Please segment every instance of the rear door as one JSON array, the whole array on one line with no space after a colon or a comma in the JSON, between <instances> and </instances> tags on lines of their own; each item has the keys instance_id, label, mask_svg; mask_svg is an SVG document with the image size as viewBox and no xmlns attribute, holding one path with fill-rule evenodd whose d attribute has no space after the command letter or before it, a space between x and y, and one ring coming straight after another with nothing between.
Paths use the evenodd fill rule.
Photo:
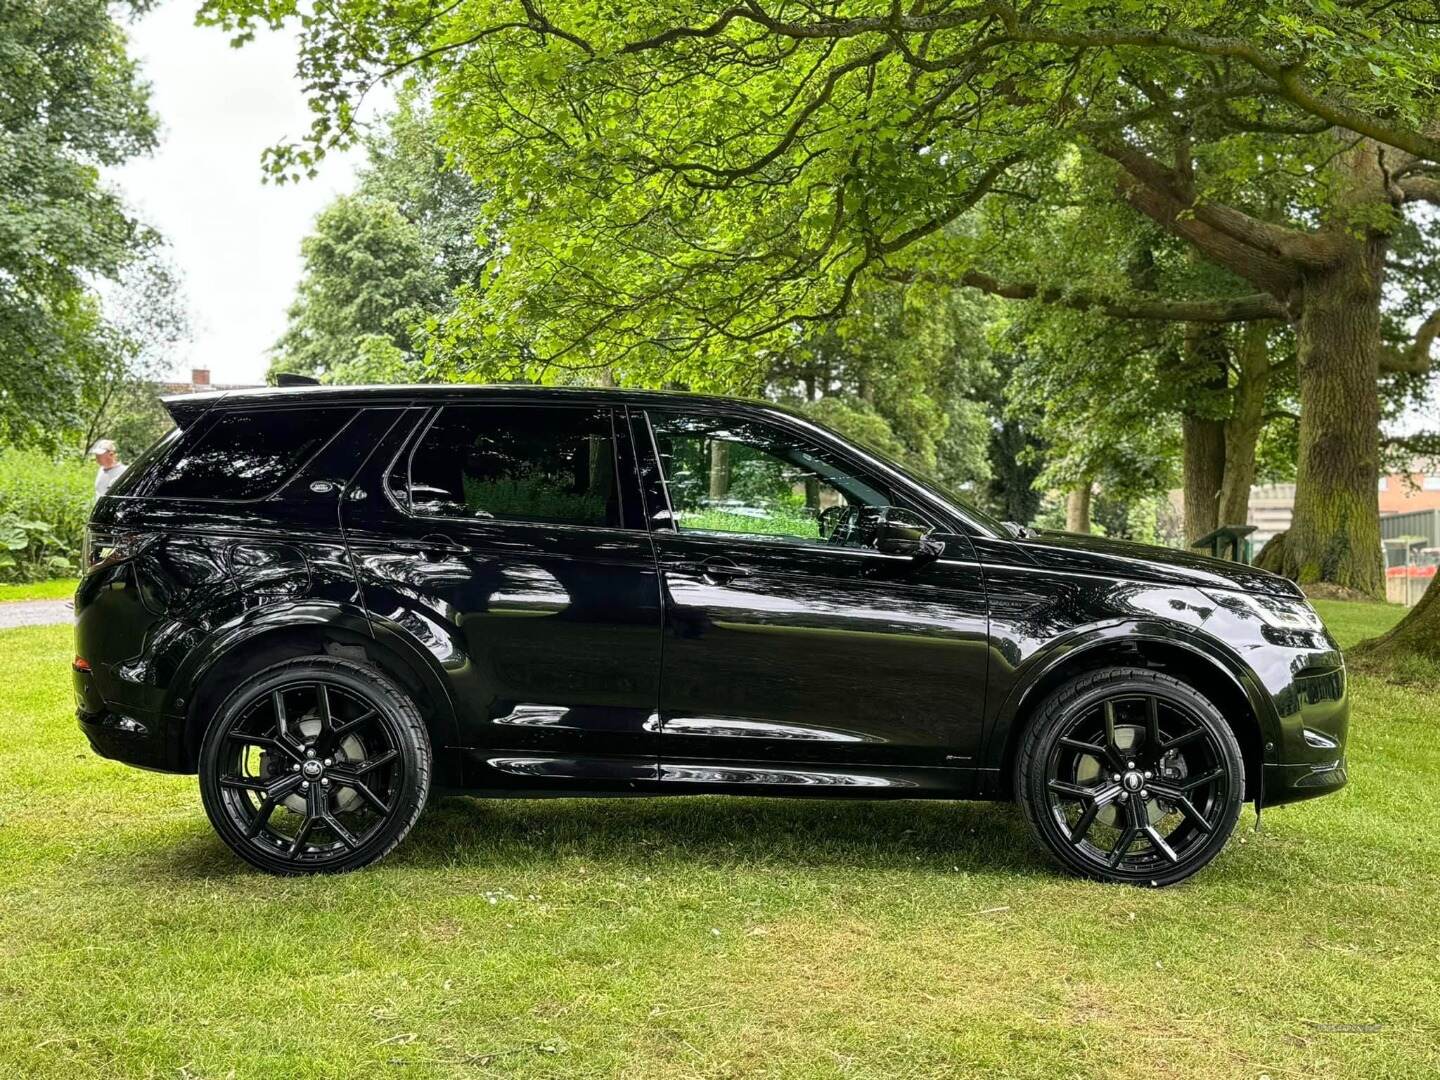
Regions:
<instances>
[{"instance_id":1,"label":"rear door","mask_svg":"<svg viewBox=\"0 0 1440 1080\"><path fill-rule=\"evenodd\" d=\"M392 625L425 644L446 672L461 715L461 740L469 750L468 784L484 788L551 786L625 790L643 786L657 777L657 736L653 728L660 657L660 607L657 571L644 521L628 436L607 405L514 403L449 404L435 411L385 465L380 496L346 500L346 528L372 617Z\"/></svg>"}]
</instances>

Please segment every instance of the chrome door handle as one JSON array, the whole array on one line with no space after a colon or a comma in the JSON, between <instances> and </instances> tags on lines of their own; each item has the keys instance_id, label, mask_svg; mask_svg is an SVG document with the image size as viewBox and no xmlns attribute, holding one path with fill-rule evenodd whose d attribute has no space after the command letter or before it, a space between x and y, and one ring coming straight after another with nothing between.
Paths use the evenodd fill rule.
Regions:
<instances>
[{"instance_id":1,"label":"chrome door handle","mask_svg":"<svg viewBox=\"0 0 1440 1080\"><path fill-rule=\"evenodd\" d=\"M409 554L414 554L429 558L468 554L472 549L466 545L458 544L440 534L431 534L416 540L393 540L389 545L393 550Z\"/></svg>"},{"instance_id":2,"label":"chrome door handle","mask_svg":"<svg viewBox=\"0 0 1440 1080\"><path fill-rule=\"evenodd\" d=\"M726 582L733 578L746 576L750 573L748 569L723 556L716 556L704 560L699 567L702 578L713 584L718 584Z\"/></svg>"}]
</instances>

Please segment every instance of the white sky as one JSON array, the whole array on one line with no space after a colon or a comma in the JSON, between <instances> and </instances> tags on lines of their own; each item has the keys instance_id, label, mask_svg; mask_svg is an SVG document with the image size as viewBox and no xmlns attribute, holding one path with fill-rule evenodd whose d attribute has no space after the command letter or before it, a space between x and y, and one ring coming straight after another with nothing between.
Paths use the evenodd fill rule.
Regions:
<instances>
[{"instance_id":1,"label":"white sky","mask_svg":"<svg viewBox=\"0 0 1440 1080\"><path fill-rule=\"evenodd\" d=\"M159 229L170 243L169 257L181 274L194 329L193 340L175 360L175 376L188 379L191 366L209 366L214 382L260 382L268 363L267 350L281 334L301 268L299 245L320 209L336 195L351 189L358 153L326 160L317 179L279 186L262 182L260 155L265 147L301 133L310 120L294 72L294 44L288 35L263 34L243 49L232 49L224 31L194 25L195 2L169 0L129 27L132 48L153 88L153 107L162 121L162 145L154 156L133 160L110 175L143 220Z\"/></svg>"}]
</instances>

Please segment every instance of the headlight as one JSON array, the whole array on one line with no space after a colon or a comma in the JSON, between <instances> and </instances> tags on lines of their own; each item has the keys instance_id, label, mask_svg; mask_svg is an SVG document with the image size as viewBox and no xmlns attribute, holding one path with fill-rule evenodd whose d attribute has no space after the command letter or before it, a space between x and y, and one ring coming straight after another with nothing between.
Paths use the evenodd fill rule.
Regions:
<instances>
[{"instance_id":1,"label":"headlight","mask_svg":"<svg viewBox=\"0 0 1440 1080\"><path fill-rule=\"evenodd\" d=\"M1259 594L1204 591L1207 597L1238 615L1255 617L1268 627L1284 630L1294 630L1324 634L1324 623L1307 600Z\"/></svg>"}]
</instances>

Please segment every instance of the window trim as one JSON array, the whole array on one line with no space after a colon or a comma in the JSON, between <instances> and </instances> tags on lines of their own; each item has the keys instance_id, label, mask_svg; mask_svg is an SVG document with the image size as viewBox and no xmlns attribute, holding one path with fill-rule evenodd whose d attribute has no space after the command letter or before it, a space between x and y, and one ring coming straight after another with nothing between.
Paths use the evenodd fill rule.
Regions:
<instances>
[{"instance_id":1,"label":"window trim","mask_svg":"<svg viewBox=\"0 0 1440 1080\"><path fill-rule=\"evenodd\" d=\"M603 402L506 402L490 400L447 402L432 409L431 415L418 423L407 444L403 445L386 468L381 483L391 504L408 519L419 522L442 521L474 527L513 526L528 528L564 529L606 533L649 533L646 515L640 513L641 525L628 526L627 504L631 500L627 496L620 466L619 441L623 434L616 427L617 405ZM495 408L509 411L543 409L551 410L603 412L607 414L616 451L612 456L621 523L598 525L511 518L480 518L438 514L422 514L415 511L411 497L413 486L413 458L433 427L447 409ZM405 490L403 499L395 496L390 481L400 455L405 455ZM629 441L628 424L623 436Z\"/></svg>"}]
</instances>

